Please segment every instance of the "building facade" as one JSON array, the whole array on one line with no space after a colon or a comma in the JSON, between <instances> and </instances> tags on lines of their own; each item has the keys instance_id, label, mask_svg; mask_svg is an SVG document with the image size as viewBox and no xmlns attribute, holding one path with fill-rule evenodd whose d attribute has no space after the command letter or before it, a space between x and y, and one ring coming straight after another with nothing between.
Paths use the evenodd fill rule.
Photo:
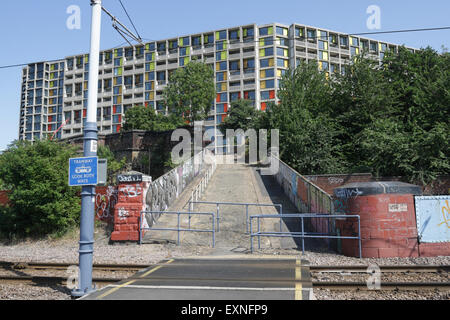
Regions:
<instances>
[{"instance_id":1,"label":"building facade","mask_svg":"<svg viewBox=\"0 0 450 320\"><path fill-rule=\"evenodd\" d=\"M398 50L398 45L367 39L319 28L296 24L289 26L275 23L264 25L248 25L156 41L130 47L123 47L101 51L98 87L97 119L99 134L110 134L120 132L126 110L134 106L143 105L153 108L160 113L166 113L162 94L171 73L193 60L203 61L214 69L217 95L211 106L211 112L205 123L206 129L216 133L218 146L225 146L225 138L215 129L225 118L231 102L241 99L253 100L256 109L265 110L269 102L278 102L276 94L280 84L280 79L289 67L294 68L303 61L317 60L320 69L328 73L344 72L354 56L365 50L371 57L381 60L387 50ZM81 54L56 61L33 63L23 69L20 115L19 139L32 141L49 136L59 139L68 138L82 134L87 111L87 99L89 54Z\"/></svg>"}]
</instances>

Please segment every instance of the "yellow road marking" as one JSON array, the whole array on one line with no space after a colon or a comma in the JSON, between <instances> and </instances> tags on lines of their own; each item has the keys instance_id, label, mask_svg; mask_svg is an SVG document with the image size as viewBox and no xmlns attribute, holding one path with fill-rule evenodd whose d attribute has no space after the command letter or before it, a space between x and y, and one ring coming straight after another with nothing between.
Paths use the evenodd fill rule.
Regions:
<instances>
[{"instance_id":1,"label":"yellow road marking","mask_svg":"<svg viewBox=\"0 0 450 320\"><path fill-rule=\"evenodd\" d=\"M121 288L122 288L131 284L135 282L137 280L132 280L134 281L130 281L119 286L110 290L103 294L97 297L97 299L102 299L107 296L115 292Z\"/></svg>"},{"instance_id":2,"label":"yellow road marking","mask_svg":"<svg viewBox=\"0 0 450 320\"><path fill-rule=\"evenodd\" d=\"M113 293L122 288L130 285L137 281L135 280L133 280L118 286L112 289L97 297L97 299L102 299L107 296ZM152 269L146 273L140 276L140 278L143 278L167 265L173 262L174 262L174 258L163 265L156 267Z\"/></svg>"},{"instance_id":3,"label":"yellow road marking","mask_svg":"<svg viewBox=\"0 0 450 320\"><path fill-rule=\"evenodd\" d=\"M301 279L302 281L301 270L301 260L299 259L296 260L295 277L295 282L296 280L295 289L295 300L303 300L302 293L302 286Z\"/></svg>"},{"instance_id":4,"label":"yellow road marking","mask_svg":"<svg viewBox=\"0 0 450 320\"><path fill-rule=\"evenodd\" d=\"M139 277L142 278L143 278L158 270L167 265L175 261L173 260L175 259L172 259L170 260L166 263L165 264L154 268L144 274Z\"/></svg>"}]
</instances>

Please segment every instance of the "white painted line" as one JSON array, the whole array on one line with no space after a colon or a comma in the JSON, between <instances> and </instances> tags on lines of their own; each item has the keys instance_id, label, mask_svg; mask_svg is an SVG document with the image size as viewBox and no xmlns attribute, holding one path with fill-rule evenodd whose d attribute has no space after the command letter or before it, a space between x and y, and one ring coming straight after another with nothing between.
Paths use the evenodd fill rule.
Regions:
<instances>
[{"instance_id":1,"label":"white painted line","mask_svg":"<svg viewBox=\"0 0 450 320\"><path fill-rule=\"evenodd\" d=\"M125 288L140 289L154 289L177 290L211 290L234 291L295 291L295 288L258 288L236 287L210 287L188 286L157 286L133 285L129 285Z\"/></svg>"}]
</instances>

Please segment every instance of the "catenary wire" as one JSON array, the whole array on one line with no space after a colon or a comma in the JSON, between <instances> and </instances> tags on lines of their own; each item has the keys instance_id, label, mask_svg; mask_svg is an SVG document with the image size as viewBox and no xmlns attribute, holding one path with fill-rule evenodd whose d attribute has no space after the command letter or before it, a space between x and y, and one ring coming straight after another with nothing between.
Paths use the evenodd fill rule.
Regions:
<instances>
[{"instance_id":1,"label":"catenary wire","mask_svg":"<svg viewBox=\"0 0 450 320\"><path fill-rule=\"evenodd\" d=\"M372 32L360 33L342 34L340 35L350 36L373 35L379 34L400 33L418 32L433 31L450 30L450 26L448 27L425 28L419 29L397 30ZM285 37L282 39L293 40L301 40L303 41L313 39L328 39L332 37L329 35L325 37L324 36L304 37ZM249 41L240 41L220 40L217 42L230 44L245 43L259 43L262 39L257 40ZM4 69L17 67L26 66L30 64L30 62L26 63L15 64L0 66L0 69ZM65 59L68 57L64 57L64 58L42 61L47 63L60 61ZM104 51L113 50L121 47L123 43L120 45L109 49L101 50ZM162 40L150 40L147 38L141 38L149 42L153 42L164 41ZM279 42L282 40L274 39L270 45L275 44L275 46L277 41ZM147 50L144 46L144 51L152 52L157 51L156 48L153 50ZM372 39L367 39L375 41L382 42L384 41ZM136 48L133 48L133 52L137 50ZM205 44L198 46L204 47ZM37 62L31 62L32 65ZM212 47L215 43L211 43Z\"/></svg>"}]
</instances>

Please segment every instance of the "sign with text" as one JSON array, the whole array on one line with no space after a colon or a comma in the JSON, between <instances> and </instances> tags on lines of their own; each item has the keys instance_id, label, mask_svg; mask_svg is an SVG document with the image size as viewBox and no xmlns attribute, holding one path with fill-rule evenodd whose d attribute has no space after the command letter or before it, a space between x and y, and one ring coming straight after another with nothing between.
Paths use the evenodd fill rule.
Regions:
<instances>
[{"instance_id":1,"label":"sign with text","mask_svg":"<svg viewBox=\"0 0 450 320\"><path fill-rule=\"evenodd\" d=\"M98 184L98 157L88 157L86 158L77 158L69 159L69 186L89 186Z\"/></svg>"},{"instance_id":2,"label":"sign with text","mask_svg":"<svg viewBox=\"0 0 450 320\"><path fill-rule=\"evenodd\" d=\"M136 174L134 175L118 175L117 178L118 183L141 183L143 180L143 176L141 175Z\"/></svg>"}]
</instances>

